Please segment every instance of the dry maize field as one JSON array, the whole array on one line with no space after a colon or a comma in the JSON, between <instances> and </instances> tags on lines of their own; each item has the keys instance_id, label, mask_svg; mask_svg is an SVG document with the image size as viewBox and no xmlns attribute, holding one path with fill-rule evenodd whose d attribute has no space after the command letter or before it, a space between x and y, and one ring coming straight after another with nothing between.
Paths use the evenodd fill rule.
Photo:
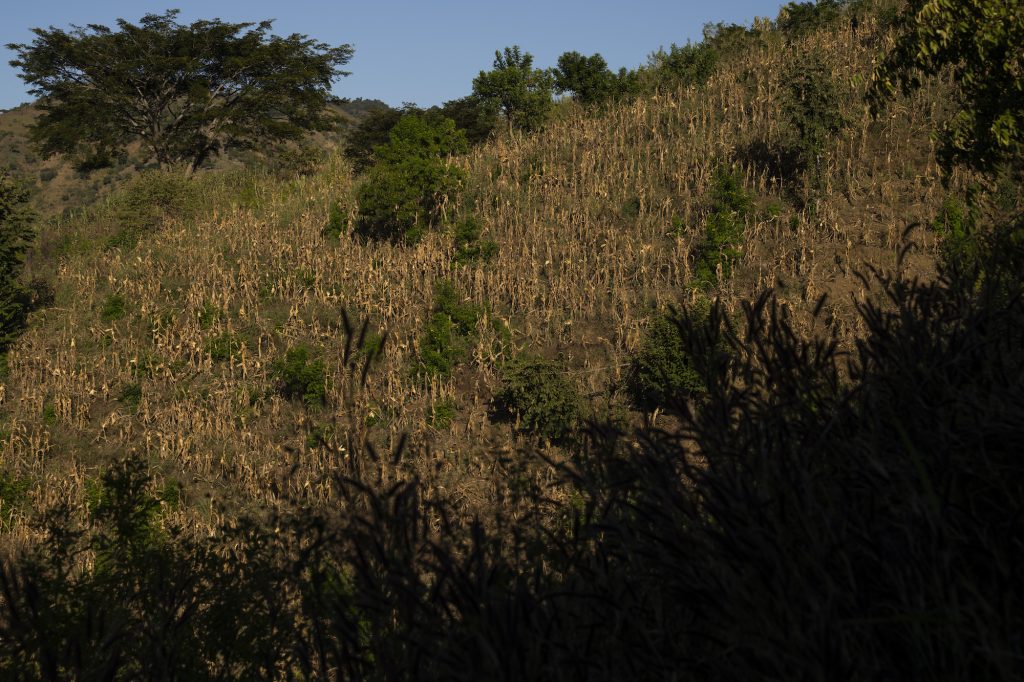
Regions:
<instances>
[{"instance_id":1,"label":"dry maize field","mask_svg":"<svg viewBox=\"0 0 1024 682\"><path fill-rule=\"evenodd\" d=\"M314 174L285 180L257 174L189 179L210 209L195 217L169 218L130 248L84 247L53 255L56 304L34 314L28 331L9 355L10 372L0 388L0 459L6 472L30 482L26 506L40 508L64 499L83 505L105 464L129 450L144 453L161 488L178 491L165 501L164 519L203 531L232 513L272 506L286 496L330 503L324 477L365 438L385 455L407 436L403 460L378 462L381 484L414 473L473 513L498 503L513 483L508 472L527 441L488 416L503 361L520 348L560 359L597 417L629 408L619 387L652 313L703 296L692 285L691 256L703 233L710 183L719 165L735 168L754 203L734 272L713 291L731 308L771 287L807 332L835 334L847 347L858 335L854 304L873 294L856 273L900 267L927 278L934 271L937 237L928 227L946 196L927 131L935 129L950 83L935 80L873 121L863 102L873 62L888 38L863 24L858 32L818 33L792 44L767 31L757 49L732 57L705 86L658 94L594 113L564 101L542 133L498 138L452 162L468 171L465 189L447 205L448 216L475 215L499 251L487 264L455 265L451 233L437 229L415 246L367 241L351 234L357 214L352 171L340 155L331 156ZM789 200L783 182L749 152L759 144L774 145L784 136L778 116L782 66L799 49L821 55L842 93L847 124L822 154L822 188L800 209ZM412 372L439 279L450 279L461 296L484 309L473 350L449 378L425 378ZM272 364L300 343L315 351L328 369L325 406L310 409L273 391ZM347 341L342 314L386 338L384 353L360 387L358 362L343 362ZM334 201L347 217L349 232L334 241L322 233ZM24 542L35 532L16 509L4 528L9 543ZM113 228L94 219L82 231L100 244ZM456 408L450 426L439 426L432 416L440 404ZM511 344L497 338L495 319L512 330ZM211 351L218 339L231 344L226 358ZM543 467L525 468L526 475L541 481L548 475ZM829 296L817 321L809 314L824 293ZM897 258L909 240L915 243L904 260ZM970 178L952 177L949 186L963 186ZM71 217L54 230L75 229Z\"/></svg>"}]
</instances>

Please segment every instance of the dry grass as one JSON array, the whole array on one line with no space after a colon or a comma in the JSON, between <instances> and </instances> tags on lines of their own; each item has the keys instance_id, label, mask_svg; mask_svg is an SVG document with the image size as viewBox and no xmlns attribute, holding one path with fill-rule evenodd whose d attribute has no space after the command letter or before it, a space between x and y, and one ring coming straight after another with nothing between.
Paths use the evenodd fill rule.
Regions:
<instances>
[{"instance_id":1,"label":"dry grass","mask_svg":"<svg viewBox=\"0 0 1024 682\"><path fill-rule=\"evenodd\" d=\"M776 287L808 329L811 310L821 294L830 294L830 326L847 344L861 331L850 322L853 299L870 295L853 273L868 266L893 268L909 225L933 218L944 196L927 131L934 130L949 84L931 83L880 121L871 122L861 101L872 59L887 40L862 23L859 33L817 34L794 46L778 34L764 33L759 48L735 57L705 86L615 107L597 116L565 103L544 132L525 139L498 139L461 160L470 174L467 190L451 210L476 214L501 249L488 265L453 267L451 236L435 233L414 247L362 242L345 235L336 243L321 235L331 202L338 201L354 220L353 179L345 162L332 157L316 175L284 182L268 177L212 176L196 181L217 209L199 220L170 220L132 250L88 248L61 258L56 271L57 304L33 317L31 328L10 355L10 372L0 391L5 436L0 443L2 469L33 481L26 506L44 507L59 497L84 500L86 489L112 455L130 450L145 452L159 481L181 481L185 503L168 507L167 516L205 529L231 510L273 505L283 493L327 501L323 477L348 452L347 438L366 438L387 452L407 433L411 447L402 464L379 463L382 482L413 471L473 512L494 504L509 486L504 463L521 443L506 426L490 423L487 411L503 356L488 318L482 319L472 359L448 379L419 379L410 372L432 303L433 282L448 277L464 295L509 324L516 345L549 355L560 353L594 408L623 401L615 391L652 311L697 295L690 287L689 257L702 232L708 186L718 164L736 164L761 210L747 223L742 262L718 293L732 306L766 287ZM850 124L826 152L823 188L802 211L791 207L782 181L742 155L752 143L780 141L779 75L793 49L818 50L843 92ZM271 364L298 343L320 351L328 369L328 401L319 411L287 401L274 392ZM342 309L388 334L387 352L362 391L347 395L350 370L343 365ZM934 269L935 236L921 227L908 233L919 245L904 265L925 276ZM427 425L431 407L452 400L459 412L449 431L439 432ZM241 350L228 361L212 360L208 343L224 334L237 335ZM104 320L103 307L114 294L125 301L124 317ZM310 431L327 425L334 428L316 447L306 443ZM15 543L31 532L16 517L8 538ZM142 388L137 406L118 398L135 383ZM774 201L782 210L774 218L764 209ZM91 223L97 242L107 226ZM227 500L226 512L209 499Z\"/></svg>"}]
</instances>

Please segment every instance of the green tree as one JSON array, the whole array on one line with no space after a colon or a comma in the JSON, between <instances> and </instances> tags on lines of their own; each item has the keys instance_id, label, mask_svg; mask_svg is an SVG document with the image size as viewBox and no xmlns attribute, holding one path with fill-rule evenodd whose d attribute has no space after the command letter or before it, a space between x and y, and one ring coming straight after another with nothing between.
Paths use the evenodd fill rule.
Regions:
<instances>
[{"instance_id":1,"label":"green tree","mask_svg":"<svg viewBox=\"0 0 1024 682\"><path fill-rule=\"evenodd\" d=\"M618 88L618 79L608 68L606 61L599 53L587 57L576 51L563 53L559 58L554 73L554 86L559 93L571 92L575 100L584 105L593 105L607 100L614 96Z\"/></svg>"},{"instance_id":2,"label":"green tree","mask_svg":"<svg viewBox=\"0 0 1024 682\"><path fill-rule=\"evenodd\" d=\"M527 131L538 129L543 123L545 116L552 106L553 78L548 71L533 68L533 55L522 52L518 45L496 52L492 70L480 72L473 82L473 93L484 101L495 105L505 117L510 130L515 129Z\"/></svg>"},{"instance_id":3,"label":"green tree","mask_svg":"<svg viewBox=\"0 0 1024 682\"><path fill-rule=\"evenodd\" d=\"M356 172L361 172L373 165L373 151L376 146L387 143L390 138L390 133L405 113L410 113L408 108L397 109L385 106L370 112L348 134L343 154L353 163L353 167Z\"/></svg>"},{"instance_id":4,"label":"green tree","mask_svg":"<svg viewBox=\"0 0 1024 682\"><path fill-rule=\"evenodd\" d=\"M498 113L496 107L493 102L486 101L475 95L470 95L458 99L445 102L440 108L440 114L453 120L457 128L465 133L468 142L472 145L481 143L489 138L495 127Z\"/></svg>"},{"instance_id":5,"label":"green tree","mask_svg":"<svg viewBox=\"0 0 1024 682\"><path fill-rule=\"evenodd\" d=\"M1024 137L1024 2L1020 0L911 0L897 21L899 36L894 47L877 67L868 97L873 113L878 115L897 91L907 94L919 88L924 77L933 76L948 68L952 70L959 92L957 111L940 131L942 161L948 167L958 162L980 170L990 170L1004 160L1019 155Z\"/></svg>"},{"instance_id":6,"label":"green tree","mask_svg":"<svg viewBox=\"0 0 1024 682\"><path fill-rule=\"evenodd\" d=\"M14 180L6 170L0 169L0 352L5 352L24 326L28 303L28 291L19 282L25 252L34 236L32 224L33 214L28 207L28 191Z\"/></svg>"},{"instance_id":7,"label":"green tree","mask_svg":"<svg viewBox=\"0 0 1024 682\"><path fill-rule=\"evenodd\" d=\"M792 147L803 167L814 171L816 180L820 167L818 161L828 142L845 124L839 92L829 70L814 53L803 53L794 58L787 66L782 77L783 86L781 111L783 119L787 121L792 132Z\"/></svg>"},{"instance_id":8,"label":"green tree","mask_svg":"<svg viewBox=\"0 0 1024 682\"><path fill-rule=\"evenodd\" d=\"M354 53L350 46L331 47L298 34L283 37L270 35L271 22L243 23L202 20L186 25L176 23L177 9L162 14L146 14L137 25L119 18L116 31L101 25L73 26L71 30L36 28L33 43L7 45L18 55L10 64L21 70L20 77L30 85L43 113L33 127L32 137L43 153L100 158L137 141L162 168L187 161L193 171L229 146L249 148L300 138L308 131L330 129L333 124L328 112L329 88Z\"/></svg>"},{"instance_id":9,"label":"green tree","mask_svg":"<svg viewBox=\"0 0 1024 682\"><path fill-rule=\"evenodd\" d=\"M448 199L459 189L465 172L449 163L449 156L467 151L465 134L456 128L453 120L436 115L411 114L402 117L392 130L387 144L376 146L373 156L377 161L357 191L359 210L359 230L368 236L414 242L441 218Z\"/></svg>"}]
</instances>

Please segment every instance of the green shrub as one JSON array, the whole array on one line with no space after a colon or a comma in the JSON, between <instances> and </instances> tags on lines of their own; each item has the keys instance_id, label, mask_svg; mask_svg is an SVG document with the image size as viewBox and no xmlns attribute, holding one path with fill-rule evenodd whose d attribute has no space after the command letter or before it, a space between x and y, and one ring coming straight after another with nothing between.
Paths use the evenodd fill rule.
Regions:
<instances>
[{"instance_id":1,"label":"green shrub","mask_svg":"<svg viewBox=\"0 0 1024 682\"><path fill-rule=\"evenodd\" d=\"M948 196L944 201L939 213L932 223L932 227L941 239L941 255L944 263L962 265L973 258L980 244L975 228L977 220L977 210L969 205L974 199L969 195L967 205L953 196Z\"/></svg>"},{"instance_id":2,"label":"green shrub","mask_svg":"<svg viewBox=\"0 0 1024 682\"><path fill-rule=\"evenodd\" d=\"M778 29L791 36L800 36L833 23L839 18L844 0L815 0L817 1L790 2L781 8L776 23Z\"/></svg>"},{"instance_id":3,"label":"green shrub","mask_svg":"<svg viewBox=\"0 0 1024 682\"><path fill-rule=\"evenodd\" d=\"M605 60L599 53L587 57L575 51L563 53L558 59L557 66L553 73L555 89L561 93L571 93L575 101L585 106L597 105L615 97L618 92L619 81L614 73L610 71Z\"/></svg>"},{"instance_id":4,"label":"green shrub","mask_svg":"<svg viewBox=\"0 0 1024 682\"><path fill-rule=\"evenodd\" d=\"M391 132L405 114L413 112L407 109L396 109L385 106L370 111L364 116L355 127L348 131L346 145L343 152L346 158L350 160L356 173L361 173L373 165L373 154L376 147L388 143Z\"/></svg>"},{"instance_id":5,"label":"green shrub","mask_svg":"<svg viewBox=\"0 0 1024 682\"><path fill-rule=\"evenodd\" d=\"M336 201L331 203L327 222L323 230L323 234L328 238L336 241L340 239L341 235L345 233L347 226L347 222L340 203Z\"/></svg>"},{"instance_id":6,"label":"green shrub","mask_svg":"<svg viewBox=\"0 0 1024 682\"><path fill-rule=\"evenodd\" d=\"M648 62L659 86L670 88L693 85L701 86L706 83L714 71L718 60L718 53L707 43L688 43L683 46L671 45L668 51L660 49L648 58Z\"/></svg>"},{"instance_id":7,"label":"green shrub","mask_svg":"<svg viewBox=\"0 0 1024 682\"><path fill-rule=\"evenodd\" d=\"M458 99L445 102L440 109L440 114L453 120L457 128L465 134L467 141L470 145L479 145L488 139L496 126L497 118L497 109L494 104L472 95Z\"/></svg>"},{"instance_id":8,"label":"green shrub","mask_svg":"<svg viewBox=\"0 0 1024 682\"><path fill-rule=\"evenodd\" d=\"M322 359L314 359L309 349L303 345L287 350L284 358L277 360L272 367L272 373L278 385L278 391L289 400L298 399L308 406L323 405L326 400L326 386L325 367Z\"/></svg>"},{"instance_id":9,"label":"green shrub","mask_svg":"<svg viewBox=\"0 0 1024 682\"><path fill-rule=\"evenodd\" d=\"M132 383L124 386L117 400L122 403L130 413L134 413L141 401L142 397L142 388L140 383Z\"/></svg>"},{"instance_id":10,"label":"green shrub","mask_svg":"<svg viewBox=\"0 0 1024 682\"><path fill-rule=\"evenodd\" d=\"M199 324L202 329L209 329L220 316L220 312L216 306L207 301L203 303L202 307L196 312Z\"/></svg>"},{"instance_id":11,"label":"green shrub","mask_svg":"<svg viewBox=\"0 0 1024 682\"><path fill-rule=\"evenodd\" d=\"M635 196L632 196L623 203L620 211L623 218L630 220L636 219L639 215L641 208L641 203L639 198Z\"/></svg>"},{"instance_id":12,"label":"green shrub","mask_svg":"<svg viewBox=\"0 0 1024 682\"><path fill-rule=\"evenodd\" d=\"M627 381L627 389L633 404L646 411L671 407L686 399L704 392L707 388L690 355L686 351L673 314L654 316L631 363Z\"/></svg>"},{"instance_id":13,"label":"green shrub","mask_svg":"<svg viewBox=\"0 0 1024 682\"><path fill-rule=\"evenodd\" d=\"M29 194L26 188L12 179L6 170L0 169L0 352L5 351L23 330L27 321L26 291L18 279L23 268L24 256L35 235L33 226L34 214L28 206Z\"/></svg>"},{"instance_id":14,"label":"green shrub","mask_svg":"<svg viewBox=\"0 0 1024 682\"><path fill-rule=\"evenodd\" d=\"M562 441L574 432L582 413L581 400L576 387L568 378L562 363L530 355L519 355L502 369L502 388L495 397L496 416L500 419L516 420L521 430L555 441Z\"/></svg>"},{"instance_id":15,"label":"green shrub","mask_svg":"<svg viewBox=\"0 0 1024 682\"><path fill-rule=\"evenodd\" d=\"M457 414L457 408L454 402L450 400L441 400L434 403L429 410L427 417L427 422L430 427L440 431L445 431L449 429Z\"/></svg>"},{"instance_id":16,"label":"green shrub","mask_svg":"<svg viewBox=\"0 0 1024 682\"><path fill-rule=\"evenodd\" d=\"M780 115L790 128L789 144L801 167L813 170L813 178L817 183L821 168L819 158L828 143L845 124L839 91L822 56L811 51L799 54L788 63L782 75L783 88Z\"/></svg>"},{"instance_id":17,"label":"green shrub","mask_svg":"<svg viewBox=\"0 0 1024 682\"><path fill-rule=\"evenodd\" d=\"M118 294L111 294L106 297L101 308L100 313L101 319L107 322L118 320L125 316L127 303L125 298Z\"/></svg>"},{"instance_id":18,"label":"green shrub","mask_svg":"<svg viewBox=\"0 0 1024 682\"><path fill-rule=\"evenodd\" d=\"M306 435L306 446L310 449L327 446L335 435L335 428L329 424L315 424Z\"/></svg>"},{"instance_id":19,"label":"green shrub","mask_svg":"<svg viewBox=\"0 0 1024 682\"><path fill-rule=\"evenodd\" d=\"M170 510L175 511L179 509L184 499L184 486L180 481L173 479L168 479L156 490L156 498Z\"/></svg>"},{"instance_id":20,"label":"green shrub","mask_svg":"<svg viewBox=\"0 0 1024 682\"><path fill-rule=\"evenodd\" d=\"M211 339L207 342L205 348L213 361L218 362L226 361L240 352L242 348L242 343L239 337L235 334L226 332Z\"/></svg>"},{"instance_id":21,"label":"green shrub","mask_svg":"<svg viewBox=\"0 0 1024 682\"><path fill-rule=\"evenodd\" d=\"M478 306L461 302L453 285L445 280L439 280L435 285L434 306L424 334L420 342L420 356L416 370L416 374L449 376L454 368L464 357L472 341L476 336L476 326L482 312Z\"/></svg>"},{"instance_id":22,"label":"green shrub","mask_svg":"<svg viewBox=\"0 0 1024 682\"><path fill-rule=\"evenodd\" d=\"M9 531L15 513L22 504L27 500L30 483L29 479L16 477L7 472L1 472L0 477L0 531L4 532Z\"/></svg>"},{"instance_id":23,"label":"green shrub","mask_svg":"<svg viewBox=\"0 0 1024 682\"><path fill-rule=\"evenodd\" d=\"M497 254L498 244L492 240L481 240L482 225L478 219L470 216L464 218L456 224L454 239L456 250L454 257L454 262L461 265L477 262L486 262L490 260Z\"/></svg>"},{"instance_id":24,"label":"green shrub","mask_svg":"<svg viewBox=\"0 0 1024 682\"><path fill-rule=\"evenodd\" d=\"M409 115L402 118L391 132L389 142L374 149L377 162L357 190L359 210L358 229L362 235L380 239L398 240L414 243L441 219L446 204L461 187L466 173L448 162L449 156L467 151L465 136L450 119L437 116Z\"/></svg>"},{"instance_id":25,"label":"green shrub","mask_svg":"<svg viewBox=\"0 0 1024 682\"><path fill-rule=\"evenodd\" d=\"M718 281L719 269L724 279L731 275L731 263L742 255L739 248L742 243L745 226L745 218L752 208L750 199L743 189L741 176L723 167L716 171L711 192L710 210L705 222L705 236L696 251L694 267L694 280L702 288L714 286Z\"/></svg>"},{"instance_id":26,"label":"green shrub","mask_svg":"<svg viewBox=\"0 0 1024 682\"><path fill-rule=\"evenodd\" d=\"M115 199L115 214L124 231L137 233L141 235L158 227L165 218L185 217L194 213L198 208L196 185L190 178L182 173L162 171L146 171L133 178Z\"/></svg>"}]
</instances>

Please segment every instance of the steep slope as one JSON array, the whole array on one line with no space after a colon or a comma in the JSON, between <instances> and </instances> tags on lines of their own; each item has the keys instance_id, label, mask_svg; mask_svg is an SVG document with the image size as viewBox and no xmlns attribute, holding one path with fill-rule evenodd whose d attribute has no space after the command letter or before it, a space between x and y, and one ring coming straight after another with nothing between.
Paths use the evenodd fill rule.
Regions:
<instances>
[{"instance_id":1,"label":"steep slope","mask_svg":"<svg viewBox=\"0 0 1024 682\"><path fill-rule=\"evenodd\" d=\"M365 437L387 452L407 436L408 450L402 463L376 462L383 482L410 470L472 511L494 504L510 489L548 474L519 463L512 453L527 441L491 414L502 363L521 349L558 358L595 415L638 421L620 389L626 368L652 314L668 305L719 294L731 309L768 286L780 291L805 330L821 294L831 294L816 331L834 333L847 345L857 336L850 312L857 299L871 295L855 273L896 266L906 238L918 243L901 265L926 277L933 271L938 239L928 226L949 192L956 193L971 179L954 176L943 189L929 140L950 84L935 81L875 123L861 102L873 59L889 38L870 20L792 40L764 27L727 58L709 82L589 113L566 102L541 134L495 140L461 160L470 179L449 213L476 216L499 249L490 262L457 264L450 234L432 233L416 246L369 242L351 235L356 212L351 171L343 160L333 156L313 175L288 180L242 171L211 173L189 182L174 176L145 175L121 195L49 226L30 268L55 278L56 305L34 315L31 328L11 354L0 397L4 432L0 452L9 479L28 482L20 504L42 506L64 496L85 501L104 462L128 449L144 453L166 492L166 517L205 527L221 514L211 497L245 508L272 504L284 493L323 500L322 475L348 454L348 442ZM800 53L825 63L843 103L846 124L820 154L820 181L778 166L787 130L781 118L784 69ZM415 373L438 281L444 279L481 312L469 355L449 378ZM738 173L754 207L743 219L743 236L720 281L697 287L693 259L706 240L715 172L724 167ZM308 405L282 394L282 361L301 346L323 362L327 396ZM357 391L361 364L386 332L385 352ZM371 324L356 354L342 314ZM333 205L346 227L337 241L323 234ZM155 214L146 197L165 197Z\"/></svg>"}]
</instances>

